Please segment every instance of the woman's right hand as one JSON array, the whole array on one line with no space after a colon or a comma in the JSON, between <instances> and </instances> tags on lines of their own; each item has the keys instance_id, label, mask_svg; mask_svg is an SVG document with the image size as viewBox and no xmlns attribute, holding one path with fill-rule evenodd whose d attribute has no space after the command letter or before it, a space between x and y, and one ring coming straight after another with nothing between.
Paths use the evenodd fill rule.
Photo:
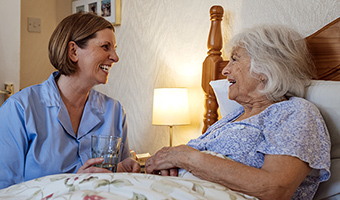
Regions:
<instances>
[{"instance_id":1,"label":"woman's right hand","mask_svg":"<svg viewBox=\"0 0 340 200\"><path fill-rule=\"evenodd\" d=\"M107 169L98 167L96 167L92 166L96 164L100 164L105 160L102 158L93 158L86 161L83 166L78 169L77 173L111 173L113 172Z\"/></svg>"}]
</instances>

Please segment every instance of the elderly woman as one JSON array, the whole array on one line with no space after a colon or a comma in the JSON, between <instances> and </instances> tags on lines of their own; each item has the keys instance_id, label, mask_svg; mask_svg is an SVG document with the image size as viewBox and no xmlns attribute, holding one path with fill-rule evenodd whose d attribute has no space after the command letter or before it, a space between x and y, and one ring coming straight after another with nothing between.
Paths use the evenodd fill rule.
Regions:
<instances>
[{"instance_id":1,"label":"elderly woman","mask_svg":"<svg viewBox=\"0 0 340 200\"><path fill-rule=\"evenodd\" d=\"M234 100L243 106L232 112L210 127L205 134L187 144L174 147L165 147L159 151L146 162L146 173L160 173L164 175L177 175L177 168L183 168L199 178L221 184L231 189L262 199L312 199L320 182L325 181L330 177L330 142L327 128L319 111L313 104L302 98L305 88L314 76L314 68L305 42L298 33L284 26L267 25L249 29L235 36L230 42L231 55L229 64L221 71L231 84L229 88L229 99ZM205 153L207 151L215 152L229 158L225 159Z\"/></svg>"},{"instance_id":2,"label":"elderly woman","mask_svg":"<svg viewBox=\"0 0 340 200\"><path fill-rule=\"evenodd\" d=\"M46 81L41 84L29 87L13 95L4 103L0 109L0 189L24 181L48 175L60 173L67 173L112 172L106 169L92 166L102 163L102 158L91 159L91 135L109 135L121 137L122 143L120 161L117 171L139 172L140 168L137 162L129 158L129 149L127 137L126 116L121 104L117 101L92 89L95 85L107 83L110 68L119 60L116 51L117 45L113 25L103 18L92 14L82 14L78 13L66 17L57 27L51 37L49 44L49 55L51 63L58 71L53 73Z\"/></svg>"}]
</instances>

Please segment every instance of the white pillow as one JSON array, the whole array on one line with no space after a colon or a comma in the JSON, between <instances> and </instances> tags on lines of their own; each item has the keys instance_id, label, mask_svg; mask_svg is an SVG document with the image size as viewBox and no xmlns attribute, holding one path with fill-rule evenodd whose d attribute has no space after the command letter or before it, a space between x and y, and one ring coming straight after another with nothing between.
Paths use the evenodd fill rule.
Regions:
<instances>
[{"instance_id":1,"label":"white pillow","mask_svg":"<svg viewBox=\"0 0 340 200\"><path fill-rule=\"evenodd\" d=\"M241 106L241 105L237 103L238 102L229 99L228 96L229 87L231 83L225 79L220 79L222 80L211 81L210 84L212 87L214 91L220 111L221 117L223 117L227 114L239 107Z\"/></svg>"},{"instance_id":2,"label":"white pillow","mask_svg":"<svg viewBox=\"0 0 340 200\"><path fill-rule=\"evenodd\" d=\"M315 199L338 199L340 196L340 92L340 81L313 81L312 85L306 90L305 98L315 104L319 109L325 121L330 134L332 147L331 148L331 176L329 180L321 184L315 196ZM337 197L335 196L337 193Z\"/></svg>"},{"instance_id":3,"label":"white pillow","mask_svg":"<svg viewBox=\"0 0 340 200\"><path fill-rule=\"evenodd\" d=\"M340 120L340 81L333 81L313 80L311 85L307 88L305 93L304 98L308 100L316 105L320 111L325 121L330 134L332 146L331 151L332 166L331 167L331 178L326 182L321 184L318 191L316 195L316 199L321 199L326 198L339 193L340 189ZM212 81L210 83L215 93L220 110L221 115L224 116L228 113L235 109L239 107L240 105L234 101L228 100L228 91L230 83L225 79L222 80Z\"/></svg>"},{"instance_id":4,"label":"white pillow","mask_svg":"<svg viewBox=\"0 0 340 200\"><path fill-rule=\"evenodd\" d=\"M313 81L311 86L309 86L305 94L305 98L313 103L317 106L321 113L325 121L331 137L332 147L331 158L340 158L340 92L340 81L328 81L316 80L318 81Z\"/></svg>"}]
</instances>

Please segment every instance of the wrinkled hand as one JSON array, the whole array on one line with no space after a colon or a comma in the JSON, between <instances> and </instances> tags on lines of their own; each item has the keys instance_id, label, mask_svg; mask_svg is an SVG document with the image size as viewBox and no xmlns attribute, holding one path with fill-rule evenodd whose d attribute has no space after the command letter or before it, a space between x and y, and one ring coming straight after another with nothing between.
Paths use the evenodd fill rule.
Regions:
<instances>
[{"instance_id":1,"label":"wrinkled hand","mask_svg":"<svg viewBox=\"0 0 340 200\"><path fill-rule=\"evenodd\" d=\"M155 154L148 159L145 166L146 168L146 173L153 174L158 174L166 176L177 176L178 174L178 168L186 168L184 163L180 162L188 158L190 154L190 152L197 151L197 150L193 148L186 145L178 145L180 146L172 147L164 147Z\"/></svg>"},{"instance_id":2,"label":"wrinkled hand","mask_svg":"<svg viewBox=\"0 0 340 200\"><path fill-rule=\"evenodd\" d=\"M137 161L131 158L127 158L122 161L123 162L118 163L117 170L117 172L125 172L140 173L141 170L140 165Z\"/></svg>"},{"instance_id":3,"label":"wrinkled hand","mask_svg":"<svg viewBox=\"0 0 340 200\"><path fill-rule=\"evenodd\" d=\"M101 164L104 160L104 158L93 158L86 161L83 166L78 169L77 173L111 173L113 172L107 169L98 167L96 167L92 166L96 164Z\"/></svg>"}]
</instances>

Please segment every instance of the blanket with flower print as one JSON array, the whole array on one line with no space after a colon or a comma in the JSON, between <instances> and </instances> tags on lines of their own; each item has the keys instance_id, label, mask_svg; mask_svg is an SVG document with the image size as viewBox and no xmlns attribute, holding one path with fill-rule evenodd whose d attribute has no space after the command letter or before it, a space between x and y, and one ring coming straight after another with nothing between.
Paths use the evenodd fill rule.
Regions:
<instances>
[{"instance_id":1,"label":"blanket with flower print","mask_svg":"<svg viewBox=\"0 0 340 200\"><path fill-rule=\"evenodd\" d=\"M193 199L225 199L235 200L256 199L231 190L223 186L208 181L196 179L188 179L180 177L166 177L157 175L130 173L98 173L96 174L65 174L51 175L29 181L14 185L4 189L0 190L0 199L24 199L33 200L37 199L42 200L70 199L85 200L96 200L113 199L117 200L124 199L148 200L157 199L184 199L188 200Z\"/></svg>"}]
</instances>

